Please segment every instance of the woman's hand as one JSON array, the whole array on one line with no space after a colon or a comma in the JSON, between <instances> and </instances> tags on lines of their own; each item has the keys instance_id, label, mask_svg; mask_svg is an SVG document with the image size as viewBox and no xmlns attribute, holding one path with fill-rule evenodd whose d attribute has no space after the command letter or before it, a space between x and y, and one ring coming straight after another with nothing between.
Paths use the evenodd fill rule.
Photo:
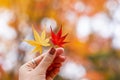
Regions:
<instances>
[{"instance_id":1,"label":"woman's hand","mask_svg":"<svg viewBox=\"0 0 120 80\"><path fill-rule=\"evenodd\" d=\"M53 80L56 75L57 75L59 71L61 66L62 66L62 64L65 60L65 56L62 56L62 53L64 53L64 49L63 48L59 48L55 49L56 48L51 48L48 52L43 54L39 56L33 60L26 63L22 66L21 67L19 70L19 80Z\"/></svg>"}]
</instances>

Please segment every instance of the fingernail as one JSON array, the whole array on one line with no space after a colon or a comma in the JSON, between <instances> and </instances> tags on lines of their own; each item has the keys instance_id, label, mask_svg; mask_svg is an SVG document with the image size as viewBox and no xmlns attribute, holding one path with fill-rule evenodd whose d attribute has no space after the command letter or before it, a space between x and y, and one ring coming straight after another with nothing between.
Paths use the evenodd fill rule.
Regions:
<instances>
[{"instance_id":1,"label":"fingernail","mask_svg":"<svg viewBox=\"0 0 120 80\"><path fill-rule=\"evenodd\" d=\"M49 52L49 54L54 55L56 50L54 49L56 48L52 47Z\"/></svg>"}]
</instances>

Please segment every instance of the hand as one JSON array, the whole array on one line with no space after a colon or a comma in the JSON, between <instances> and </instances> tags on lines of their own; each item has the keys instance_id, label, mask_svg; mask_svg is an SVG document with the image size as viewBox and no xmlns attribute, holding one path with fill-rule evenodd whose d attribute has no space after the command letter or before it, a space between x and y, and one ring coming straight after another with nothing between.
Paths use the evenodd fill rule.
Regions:
<instances>
[{"instance_id":1,"label":"hand","mask_svg":"<svg viewBox=\"0 0 120 80\"><path fill-rule=\"evenodd\" d=\"M37 57L33 60L26 63L22 66L20 67L19 72L19 80L53 80L56 75L57 75L59 71L61 66L62 66L62 64L65 60L65 56L62 56L62 53L64 53L64 49L63 48L59 48L55 49L56 48L51 48L48 52L41 55Z\"/></svg>"}]
</instances>

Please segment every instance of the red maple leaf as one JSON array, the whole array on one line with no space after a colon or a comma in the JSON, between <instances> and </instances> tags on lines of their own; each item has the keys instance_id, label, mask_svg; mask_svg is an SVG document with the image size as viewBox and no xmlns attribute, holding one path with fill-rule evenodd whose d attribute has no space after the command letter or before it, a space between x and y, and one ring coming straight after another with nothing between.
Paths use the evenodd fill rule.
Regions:
<instances>
[{"instance_id":1,"label":"red maple leaf","mask_svg":"<svg viewBox=\"0 0 120 80\"><path fill-rule=\"evenodd\" d=\"M50 26L51 30L51 40L53 44L59 46L59 47L63 47L64 44L69 43L64 41L68 34L68 33L63 36L62 35L62 25L57 34L54 33L51 27Z\"/></svg>"}]
</instances>

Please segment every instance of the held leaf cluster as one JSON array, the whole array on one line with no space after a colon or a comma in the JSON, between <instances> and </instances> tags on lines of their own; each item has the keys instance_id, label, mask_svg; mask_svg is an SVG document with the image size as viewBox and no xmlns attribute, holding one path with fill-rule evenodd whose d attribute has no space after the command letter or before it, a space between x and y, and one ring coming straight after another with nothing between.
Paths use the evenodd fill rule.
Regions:
<instances>
[{"instance_id":1,"label":"held leaf cluster","mask_svg":"<svg viewBox=\"0 0 120 80\"><path fill-rule=\"evenodd\" d=\"M32 46L34 46L35 47L33 51L31 52L33 53L37 52L42 53L42 47L46 47L50 46L50 40L54 46L63 47L63 45L67 43L67 42L64 41L68 34L65 34L63 37L62 34L62 25L57 34L54 33L51 27L50 26L51 30L51 38L49 39L50 38L46 38L46 33L44 29L41 33L41 35L39 35L39 33L33 28L35 27L32 27L34 38L34 40L25 40L25 42L26 42Z\"/></svg>"}]
</instances>

